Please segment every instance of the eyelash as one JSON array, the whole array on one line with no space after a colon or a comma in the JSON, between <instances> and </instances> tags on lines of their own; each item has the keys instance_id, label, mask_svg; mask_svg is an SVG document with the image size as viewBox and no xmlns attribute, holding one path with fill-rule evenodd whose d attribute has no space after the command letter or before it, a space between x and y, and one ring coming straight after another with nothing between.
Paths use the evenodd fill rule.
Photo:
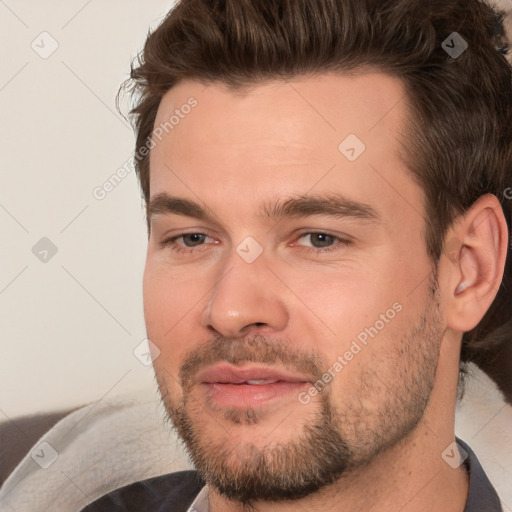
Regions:
<instances>
[{"instance_id":1,"label":"eyelash","mask_svg":"<svg viewBox=\"0 0 512 512\"><path fill-rule=\"evenodd\" d=\"M333 239L336 243L330 246L323 248L319 248L303 246L299 246L304 252L304 250L309 254L313 253L315 254L326 253L337 250L341 247L346 247L351 245L352 241L324 232L317 231L319 232L306 232L301 234L297 239L298 240L306 236L315 235L324 235ZM206 234L198 232L192 232L190 233L184 233L164 240L159 244L163 248L170 248L173 252L180 253L187 253L196 252L197 250L201 251L205 244L201 244L193 247L186 247L176 244L176 241L188 235L200 235L208 237Z\"/></svg>"},{"instance_id":2,"label":"eyelash","mask_svg":"<svg viewBox=\"0 0 512 512\"><path fill-rule=\"evenodd\" d=\"M208 237L206 234L197 232L193 232L189 233L183 233L179 235L163 240L159 245L163 248L170 248L173 252L184 253L188 253L196 251L201 249L205 244L200 245L192 247L186 247L176 244L176 241L181 238L188 235L202 235Z\"/></svg>"}]
</instances>

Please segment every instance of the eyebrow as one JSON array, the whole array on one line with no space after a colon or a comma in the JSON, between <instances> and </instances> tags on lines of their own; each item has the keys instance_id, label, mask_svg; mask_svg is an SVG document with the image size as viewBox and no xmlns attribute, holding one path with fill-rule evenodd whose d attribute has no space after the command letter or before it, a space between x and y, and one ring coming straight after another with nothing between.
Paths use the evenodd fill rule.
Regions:
<instances>
[{"instance_id":1,"label":"eyebrow","mask_svg":"<svg viewBox=\"0 0 512 512\"><path fill-rule=\"evenodd\" d=\"M272 203L264 204L260 212L261 217L269 221L285 218L302 218L321 215L339 218L351 218L366 221L381 222L381 217L375 209L367 204L351 200L339 194L331 194L327 195L307 195L289 198ZM166 193L161 193L151 198L147 209L148 219L159 214L165 214L178 215L205 220L215 217L212 211L189 199L170 196Z\"/></svg>"},{"instance_id":2,"label":"eyebrow","mask_svg":"<svg viewBox=\"0 0 512 512\"><path fill-rule=\"evenodd\" d=\"M319 215L341 218L352 218L367 221L380 221L381 218L379 214L374 208L367 204L351 200L340 194L329 194L327 195L307 195L290 198L285 200L281 200L273 204L265 205L262 210L262 216L269 220L279 219L287 217L294 218L300 218Z\"/></svg>"},{"instance_id":3,"label":"eyebrow","mask_svg":"<svg viewBox=\"0 0 512 512\"><path fill-rule=\"evenodd\" d=\"M147 213L148 219L159 214L171 214L197 218L200 219L206 219L214 215L213 214L197 203L188 199L170 196L166 193L161 193L150 199L147 209Z\"/></svg>"}]
</instances>

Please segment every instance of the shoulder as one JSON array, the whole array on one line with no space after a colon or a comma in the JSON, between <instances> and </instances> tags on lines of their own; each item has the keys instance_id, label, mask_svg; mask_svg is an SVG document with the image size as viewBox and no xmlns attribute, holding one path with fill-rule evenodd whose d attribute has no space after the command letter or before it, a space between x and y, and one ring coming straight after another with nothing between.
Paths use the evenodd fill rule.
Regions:
<instances>
[{"instance_id":1,"label":"shoulder","mask_svg":"<svg viewBox=\"0 0 512 512\"><path fill-rule=\"evenodd\" d=\"M495 490L484 471L476 455L467 444L457 438L457 443L462 450L461 455L469 475L469 489L465 508L463 512L478 512L482 511L491 512L502 512L502 508L500 500Z\"/></svg>"},{"instance_id":2,"label":"shoulder","mask_svg":"<svg viewBox=\"0 0 512 512\"><path fill-rule=\"evenodd\" d=\"M148 511L157 512L162 511L185 512L205 484L203 480L198 476L197 471L182 471L180 472L172 473L133 483L109 493L85 507L81 512L126 512L135 511L139 512Z\"/></svg>"}]
</instances>

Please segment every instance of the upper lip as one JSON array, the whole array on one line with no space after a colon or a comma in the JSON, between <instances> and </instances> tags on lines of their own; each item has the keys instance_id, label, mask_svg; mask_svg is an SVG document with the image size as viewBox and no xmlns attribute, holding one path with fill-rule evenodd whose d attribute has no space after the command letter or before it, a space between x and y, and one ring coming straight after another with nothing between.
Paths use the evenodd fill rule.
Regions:
<instances>
[{"instance_id":1,"label":"upper lip","mask_svg":"<svg viewBox=\"0 0 512 512\"><path fill-rule=\"evenodd\" d=\"M200 371L197 376L197 380L202 383L227 383L238 384L252 380L271 380L291 382L309 382L309 379L303 376L291 374L284 371L269 367L260 367L252 365L243 368L234 366L227 363L219 363Z\"/></svg>"}]
</instances>

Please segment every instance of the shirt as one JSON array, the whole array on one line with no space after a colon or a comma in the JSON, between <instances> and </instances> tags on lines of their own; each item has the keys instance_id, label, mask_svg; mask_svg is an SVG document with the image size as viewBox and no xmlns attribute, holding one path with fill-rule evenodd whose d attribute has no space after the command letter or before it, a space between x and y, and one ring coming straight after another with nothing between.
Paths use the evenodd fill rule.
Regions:
<instances>
[{"instance_id":1,"label":"shirt","mask_svg":"<svg viewBox=\"0 0 512 512\"><path fill-rule=\"evenodd\" d=\"M182 471L161 476L140 482L136 482L108 494L84 508L81 512L209 512L208 495L208 489L204 482L198 475L196 471ZM457 438L457 443L467 452L468 456L464 463L469 475L469 489L464 512L503 512L498 495L486 475L476 456L466 443Z\"/></svg>"}]
</instances>

